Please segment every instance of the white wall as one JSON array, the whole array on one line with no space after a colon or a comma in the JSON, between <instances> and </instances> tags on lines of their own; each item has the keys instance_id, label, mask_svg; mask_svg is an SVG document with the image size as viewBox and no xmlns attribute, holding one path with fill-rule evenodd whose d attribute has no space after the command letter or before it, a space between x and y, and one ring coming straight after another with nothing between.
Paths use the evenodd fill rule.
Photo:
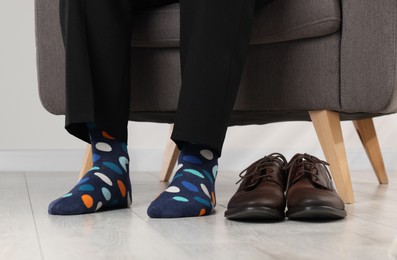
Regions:
<instances>
[{"instance_id":1,"label":"white wall","mask_svg":"<svg viewBox=\"0 0 397 260\"><path fill-rule=\"evenodd\" d=\"M84 144L67 134L63 128L63 117L58 117L51 115L43 109L39 101L37 86L35 52L33 0L28 0L0 1L0 156L0 170L77 170L80 165ZM240 170L248 163L267 153L278 151L289 157L296 152L308 152L323 157L314 130L310 123L302 122L282 123L257 126L233 127L229 130L224 148L224 154L221 167L225 170L235 169ZM133 169L142 170L157 170L160 165L161 155L168 133L168 125L144 123L130 123L130 148L132 152L132 161ZM397 143L396 139L397 125L397 115L374 119L387 168L391 170L397 170ZM371 170L370 166L366 159L359 140L351 123L347 122L342 125L351 168L355 170ZM15 161L20 161L16 166ZM35 161L41 161L38 165Z\"/></svg>"}]
</instances>

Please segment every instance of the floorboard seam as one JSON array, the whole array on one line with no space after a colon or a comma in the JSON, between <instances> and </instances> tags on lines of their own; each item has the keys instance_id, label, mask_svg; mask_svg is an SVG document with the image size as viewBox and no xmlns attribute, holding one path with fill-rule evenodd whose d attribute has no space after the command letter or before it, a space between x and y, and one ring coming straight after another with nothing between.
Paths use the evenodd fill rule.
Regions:
<instances>
[{"instance_id":1,"label":"floorboard seam","mask_svg":"<svg viewBox=\"0 0 397 260\"><path fill-rule=\"evenodd\" d=\"M25 182L26 188L28 195L30 208L33 218L34 226L36 234L37 240L37 244L38 242L41 258L42 259L44 260L44 256L41 243L40 238L38 231L35 215L32 204L32 202L29 187L27 182L26 173L23 173Z\"/></svg>"}]
</instances>

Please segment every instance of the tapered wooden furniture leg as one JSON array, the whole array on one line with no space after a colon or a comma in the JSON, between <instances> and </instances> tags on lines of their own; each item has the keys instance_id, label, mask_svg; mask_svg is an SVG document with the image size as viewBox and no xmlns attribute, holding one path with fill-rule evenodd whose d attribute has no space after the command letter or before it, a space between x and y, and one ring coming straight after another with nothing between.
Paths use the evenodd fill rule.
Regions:
<instances>
[{"instance_id":1,"label":"tapered wooden furniture leg","mask_svg":"<svg viewBox=\"0 0 397 260\"><path fill-rule=\"evenodd\" d=\"M88 143L84 157L83 164L79 177L79 179L82 179L85 174L88 170L92 168L93 164L92 159L92 151L90 143L89 145Z\"/></svg>"},{"instance_id":2,"label":"tapered wooden furniture leg","mask_svg":"<svg viewBox=\"0 0 397 260\"><path fill-rule=\"evenodd\" d=\"M330 170L339 194L342 199L345 203L354 203L354 198L351 180L342 133L339 114L335 112L326 110L319 111L310 111L309 113L327 161L330 163Z\"/></svg>"},{"instance_id":3,"label":"tapered wooden furniture leg","mask_svg":"<svg viewBox=\"0 0 397 260\"><path fill-rule=\"evenodd\" d=\"M372 118L369 119L355 120L353 123L355 127L369 159L371 163L380 184L388 184L388 179L385 168L380 148Z\"/></svg>"},{"instance_id":4,"label":"tapered wooden furniture leg","mask_svg":"<svg viewBox=\"0 0 397 260\"><path fill-rule=\"evenodd\" d=\"M170 139L168 139L163 158L161 173L160 178L161 181L166 182L170 179L178 157L180 152L175 143ZM173 125L171 125L170 128L170 136L171 134L173 129Z\"/></svg>"}]
</instances>

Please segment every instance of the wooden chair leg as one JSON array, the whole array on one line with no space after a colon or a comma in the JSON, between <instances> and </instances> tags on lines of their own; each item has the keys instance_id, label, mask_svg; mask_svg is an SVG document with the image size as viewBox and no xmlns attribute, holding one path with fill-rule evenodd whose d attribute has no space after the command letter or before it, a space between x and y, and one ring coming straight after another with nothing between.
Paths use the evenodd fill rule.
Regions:
<instances>
[{"instance_id":1,"label":"wooden chair leg","mask_svg":"<svg viewBox=\"0 0 397 260\"><path fill-rule=\"evenodd\" d=\"M82 179L86 172L90 169L91 169L93 164L92 159L92 152L91 145L88 144L86 148L86 151L84 156L83 165L79 176L79 180Z\"/></svg>"},{"instance_id":2,"label":"wooden chair leg","mask_svg":"<svg viewBox=\"0 0 397 260\"><path fill-rule=\"evenodd\" d=\"M345 203L354 203L354 198L351 180L342 133L340 122L339 114L335 112L326 110L320 111L310 111L309 113L327 161L330 163L330 170L339 194Z\"/></svg>"},{"instance_id":3,"label":"wooden chair leg","mask_svg":"<svg viewBox=\"0 0 397 260\"><path fill-rule=\"evenodd\" d=\"M362 143L374 170L380 184L388 184L388 179L385 168L381 152L376 133L374 125L372 118L368 119L356 120L353 123L356 129Z\"/></svg>"},{"instance_id":4,"label":"wooden chair leg","mask_svg":"<svg viewBox=\"0 0 397 260\"><path fill-rule=\"evenodd\" d=\"M180 152L175 143L170 139L169 139L166 146L163 158L162 168L161 170L160 181L166 182L170 179L178 157ZM171 135L173 129L173 125L171 125L170 128L170 133Z\"/></svg>"}]
</instances>

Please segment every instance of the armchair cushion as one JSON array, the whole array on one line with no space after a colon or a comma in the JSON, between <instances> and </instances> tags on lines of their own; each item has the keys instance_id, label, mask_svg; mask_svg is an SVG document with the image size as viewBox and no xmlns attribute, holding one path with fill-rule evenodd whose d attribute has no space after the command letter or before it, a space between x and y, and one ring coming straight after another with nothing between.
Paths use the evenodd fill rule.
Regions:
<instances>
[{"instance_id":1,"label":"armchair cushion","mask_svg":"<svg viewBox=\"0 0 397 260\"><path fill-rule=\"evenodd\" d=\"M341 9L339 0L274 0L262 9L258 11L255 17L252 35L251 44L260 44L278 42L322 36L334 33L340 29L341 17ZM136 11L133 19L132 38L132 47L179 47L179 4L174 4L152 10L148 10Z\"/></svg>"}]
</instances>

